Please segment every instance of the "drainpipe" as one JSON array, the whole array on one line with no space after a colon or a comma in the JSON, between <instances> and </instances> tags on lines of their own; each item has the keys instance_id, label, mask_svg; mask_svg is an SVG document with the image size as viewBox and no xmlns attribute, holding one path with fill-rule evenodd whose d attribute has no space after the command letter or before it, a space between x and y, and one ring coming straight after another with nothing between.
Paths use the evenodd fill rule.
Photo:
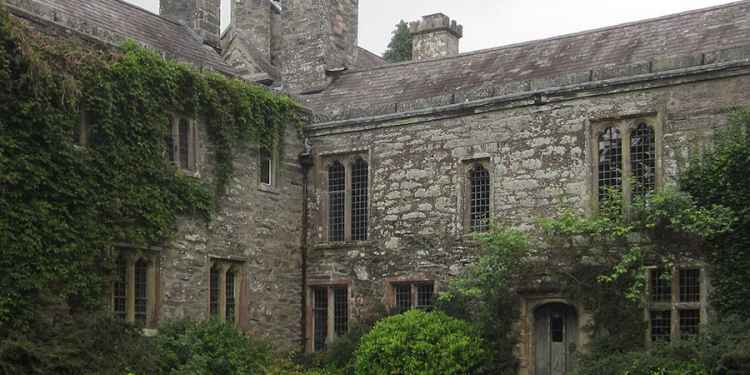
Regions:
<instances>
[{"instance_id":1,"label":"drainpipe","mask_svg":"<svg viewBox=\"0 0 750 375\"><path fill-rule=\"evenodd\" d=\"M301 317L302 347L302 352L306 352L307 336L307 308L306 304L307 282L307 253L308 231L308 209L309 187L309 172L313 165L313 161L310 147L307 138L305 141L305 151L299 155L298 160L302 168L303 178L303 191L302 202L303 206L302 215L301 246L301 257L302 279L301 284L302 288L301 299Z\"/></svg>"}]
</instances>

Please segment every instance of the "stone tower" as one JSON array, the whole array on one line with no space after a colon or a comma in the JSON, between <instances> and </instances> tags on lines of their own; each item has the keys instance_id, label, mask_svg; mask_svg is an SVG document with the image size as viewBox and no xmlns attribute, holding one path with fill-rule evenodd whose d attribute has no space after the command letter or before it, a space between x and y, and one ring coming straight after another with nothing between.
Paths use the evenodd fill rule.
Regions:
<instances>
[{"instance_id":1,"label":"stone tower","mask_svg":"<svg viewBox=\"0 0 750 375\"><path fill-rule=\"evenodd\" d=\"M271 50L271 41L273 37L272 30L272 8L280 6L273 0L231 0L231 22L234 32L243 33L242 38L249 38L248 42L254 46L265 58L270 60Z\"/></svg>"},{"instance_id":2,"label":"stone tower","mask_svg":"<svg viewBox=\"0 0 750 375\"><path fill-rule=\"evenodd\" d=\"M418 61L443 57L454 56L459 54L459 40L463 35L463 27L444 14L440 13L424 16L421 21L417 21L410 23L409 28L413 38L412 60Z\"/></svg>"},{"instance_id":3,"label":"stone tower","mask_svg":"<svg viewBox=\"0 0 750 375\"><path fill-rule=\"evenodd\" d=\"M219 50L220 23L220 0L160 0L160 14L167 18L190 27L204 43Z\"/></svg>"},{"instance_id":4,"label":"stone tower","mask_svg":"<svg viewBox=\"0 0 750 375\"><path fill-rule=\"evenodd\" d=\"M350 68L356 55L358 32L358 0L281 0L283 44L280 56L281 73L286 87L293 92L310 92L322 89L340 72Z\"/></svg>"}]
</instances>

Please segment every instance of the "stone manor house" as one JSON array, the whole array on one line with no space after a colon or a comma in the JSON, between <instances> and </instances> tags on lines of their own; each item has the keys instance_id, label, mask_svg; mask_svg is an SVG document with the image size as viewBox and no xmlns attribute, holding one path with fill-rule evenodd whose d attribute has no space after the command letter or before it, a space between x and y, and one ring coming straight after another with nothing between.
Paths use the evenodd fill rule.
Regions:
<instances>
[{"instance_id":1,"label":"stone manor house","mask_svg":"<svg viewBox=\"0 0 750 375\"><path fill-rule=\"evenodd\" d=\"M234 175L213 222L184 218L175 241L155 249L122 249L121 277L113 281L111 304L116 315L154 328L168 319L220 317L290 350L318 351L381 305L399 309L429 306L444 284L474 258L477 250L470 233L486 230L489 217L525 227L537 217L554 214L561 200L592 213L606 187L621 187L627 197L672 183L689 156L726 123L729 109L750 104L750 0L558 37L460 54L459 43L464 28L442 14L429 15L409 25L414 38L413 61L390 65L358 45L358 0L232 0L231 25L220 34L220 0L161 0L160 16L118 0L5 0L12 14L21 22L54 35L80 37L110 46L131 38L169 58L290 93L314 114L301 136L290 126L282 148L252 150L236 157ZM589 341L584 328L590 317L577 301L564 300L558 290L529 289L522 292L519 355L522 375L565 374L574 364L574 352ZM707 318L708 277L701 268L677 268L671 283L656 277L651 279L651 307L643 314L649 321L648 340L694 332ZM201 120L173 114L174 162L199 179L212 171L212 148Z\"/></svg>"}]
</instances>

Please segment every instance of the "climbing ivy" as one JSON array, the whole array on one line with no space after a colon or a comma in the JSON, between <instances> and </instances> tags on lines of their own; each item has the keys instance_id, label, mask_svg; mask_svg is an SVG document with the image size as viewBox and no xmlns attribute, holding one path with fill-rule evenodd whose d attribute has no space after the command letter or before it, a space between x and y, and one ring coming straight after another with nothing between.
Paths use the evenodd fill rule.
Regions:
<instances>
[{"instance_id":1,"label":"climbing ivy","mask_svg":"<svg viewBox=\"0 0 750 375\"><path fill-rule=\"evenodd\" d=\"M89 309L101 305L103 281L118 243L142 246L163 244L173 235L177 216L189 215L208 219L233 170L233 158L240 148L252 143L278 146L288 125L301 125L303 113L290 97L278 95L241 81L169 61L131 41L118 48L109 48L74 37L51 37L9 17L0 0L0 250L0 326L19 325L40 304ZM166 160L165 139L170 132L168 117L170 112L202 120L207 128L214 169L212 175L202 180L187 176ZM77 145L73 135L80 128L82 114L93 119L88 146Z\"/></svg>"}]
</instances>

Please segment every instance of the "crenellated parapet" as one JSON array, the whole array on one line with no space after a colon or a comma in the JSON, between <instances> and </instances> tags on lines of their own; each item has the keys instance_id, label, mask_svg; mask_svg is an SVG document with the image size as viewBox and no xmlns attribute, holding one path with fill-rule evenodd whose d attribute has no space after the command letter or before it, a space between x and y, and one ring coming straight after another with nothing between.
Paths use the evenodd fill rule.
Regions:
<instances>
[{"instance_id":1,"label":"crenellated parapet","mask_svg":"<svg viewBox=\"0 0 750 375\"><path fill-rule=\"evenodd\" d=\"M410 23L409 28L413 38L412 60L418 61L444 57L454 56L459 53L459 40L463 35L463 27L446 15L441 13L434 14L423 16L421 20Z\"/></svg>"}]
</instances>

